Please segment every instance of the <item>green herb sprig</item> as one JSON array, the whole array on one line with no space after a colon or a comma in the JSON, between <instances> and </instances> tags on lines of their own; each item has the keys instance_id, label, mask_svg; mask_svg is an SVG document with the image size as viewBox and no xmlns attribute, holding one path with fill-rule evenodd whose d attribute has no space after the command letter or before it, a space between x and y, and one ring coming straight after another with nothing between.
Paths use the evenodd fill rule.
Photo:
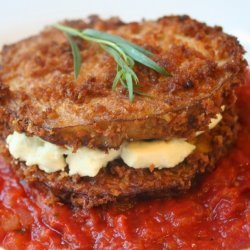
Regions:
<instances>
[{"instance_id":1,"label":"green herb sprig","mask_svg":"<svg viewBox=\"0 0 250 250\"><path fill-rule=\"evenodd\" d=\"M139 81L137 76L133 69L135 62L140 63L148 67L165 76L171 76L171 74L153 60L148 57L153 55L153 53L120 37L116 35L113 35L93 29L88 29L80 30L59 24L55 24L54 27L64 32L67 37L72 50L73 57L74 63L74 74L76 79L79 74L82 60L80 52L78 47L76 43L73 39L73 36L81 38L88 41L97 43L108 53L113 57L117 64L117 70L116 75L113 82L112 90L115 90L119 82L123 85L124 88L128 89L129 97L130 101L133 101L134 93L142 95L147 95L135 90L135 86L138 85Z\"/></svg>"}]
</instances>

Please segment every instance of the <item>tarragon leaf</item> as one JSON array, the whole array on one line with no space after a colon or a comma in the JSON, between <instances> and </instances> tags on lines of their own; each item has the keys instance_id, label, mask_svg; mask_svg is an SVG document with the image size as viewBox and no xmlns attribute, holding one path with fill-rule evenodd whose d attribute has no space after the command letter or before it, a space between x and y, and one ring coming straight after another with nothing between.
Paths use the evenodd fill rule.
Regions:
<instances>
[{"instance_id":1,"label":"tarragon leaf","mask_svg":"<svg viewBox=\"0 0 250 250\"><path fill-rule=\"evenodd\" d=\"M77 78L79 74L81 65L81 54L77 45L71 36L76 36L88 41L97 43L107 52L113 57L117 64L117 70L116 75L113 81L112 90L115 90L119 82L123 87L127 89L129 93L129 97L130 101L133 101L134 93L146 96L151 96L141 92L134 88L134 83L138 89L139 85L139 80L133 68L136 61L148 67L165 76L171 76L171 74L158 64L147 56L152 56L153 53L123 38L119 36L110 34L100 31L93 29L88 29L82 30L76 29L63 25L59 24L55 24L54 27L64 32L67 36L72 49L72 51L74 62L74 70L75 78Z\"/></svg>"},{"instance_id":2,"label":"tarragon leaf","mask_svg":"<svg viewBox=\"0 0 250 250\"><path fill-rule=\"evenodd\" d=\"M147 55L153 55L153 53L133 43L132 43L125 39L119 36L110 34L93 29L86 29L82 31L83 34L89 36L100 39L105 40L107 40L117 44L118 45L119 45L122 49L123 45L128 45L141 52Z\"/></svg>"},{"instance_id":3,"label":"tarragon leaf","mask_svg":"<svg viewBox=\"0 0 250 250\"><path fill-rule=\"evenodd\" d=\"M75 79L77 79L80 72L82 58L81 60L81 54L79 49L76 43L70 35L66 32L65 33L66 35L72 50L74 66L74 73Z\"/></svg>"},{"instance_id":4,"label":"tarragon leaf","mask_svg":"<svg viewBox=\"0 0 250 250\"><path fill-rule=\"evenodd\" d=\"M139 51L134 49L129 46L125 45L123 48L123 49L127 55L128 55L133 59L138 62L152 69L165 76L170 76L172 75L168 72L162 67L154 61Z\"/></svg>"}]
</instances>

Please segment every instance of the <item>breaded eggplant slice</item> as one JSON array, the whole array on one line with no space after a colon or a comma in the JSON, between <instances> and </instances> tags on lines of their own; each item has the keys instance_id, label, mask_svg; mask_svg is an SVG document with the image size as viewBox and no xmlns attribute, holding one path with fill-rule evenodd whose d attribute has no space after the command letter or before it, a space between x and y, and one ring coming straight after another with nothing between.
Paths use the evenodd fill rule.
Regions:
<instances>
[{"instance_id":1,"label":"breaded eggplant slice","mask_svg":"<svg viewBox=\"0 0 250 250\"><path fill-rule=\"evenodd\" d=\"M76 39L80 49L83 60L79 77L75 81L71 48L64 34L56 29L49 27L39 34L9 46L4 46L0 65L0 88L9 90L0 95L1 110L7 118L2 120L9 133L15 130L26 134L39 136L46 140L59 145L67 145L76 148L82 145L104 149L119 147L123 141L149 139L166 139L174 137L193 138L196 131L206 131L211 118L221 111L221 106L229 106L234 104L234 98L226 98L232 101L227 103L225 97L233 94L232 89L243 81L246 62L243 58L243 49L235 37L225 34L220 27L209 27L186 16L174 16L164 17L154 21L148 21L125 23L116 18L104 20L92 15L88 20L65 21L64 24L78 29L92 28L119 35L145 48L154 53L153 59L172 74L172 77L165 77L142 65L136 64L134 70L138 76L141 87L140 91L151 96L151 98L137 95L133 102L129 101L127 91L121 86L117 87L116 91L112 91L112 85L116 72L116 62L99 45L85 41L81 39Z\"/></svg>"},{"instance_id":2,"label":"breaded eggplant slice","mask_svg":"<svg viewBox=\"0 0 250 250\"><path fill-rule=\"evenodd\" d=\"M151 198L175 196L188 191L201 175L213 169L217 160L226 152L236 138L238 127L237 118L234 112L226 110L223 114L223 120L213 129L197 137L193 142L197 147L195 151L181 163L177 166L173 168L157 170L143 169L136 169L129 167L120 159L115 160L109 163L107 167L101 169L97 176L93 177L81 177L78 175L70 176L65 172L46 173L35 166L28 167L24 163L13 160L10 161L13 168L19 176L43 191L47 192L49 202L54 202L58 198L62 201L73 205L87 208L108 203L108 202L121 201L128 198ZM7 152L7 158L11 158Z\"/></svg>"}]
</instances>

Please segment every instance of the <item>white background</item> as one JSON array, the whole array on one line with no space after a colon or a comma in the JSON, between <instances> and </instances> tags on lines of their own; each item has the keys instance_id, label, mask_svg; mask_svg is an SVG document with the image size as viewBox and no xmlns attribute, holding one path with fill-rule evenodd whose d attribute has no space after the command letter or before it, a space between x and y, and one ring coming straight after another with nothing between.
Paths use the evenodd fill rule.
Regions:
<instances>
[{"instance_id":1,"label":"white background","mask_svg":"<svg viewBox=\"0 0 250 250\"><path fill-rule=\"evenodd\" d=\"M124 21L139 20L144 17L148 19L153 19L163 15L176 14L188 14L195 18L206 22L210 25L218 25L223 26L225 31L238 37L240 41L244 46L246 50L250 52L250 0L159 0L0 0L0 46L4 44L14 42L29 35L37 33L44 26L63 19L82 18L92 14L98 14L103 17L116 16L120 16ZM246 56L250 62L250 55L248 52Z\"/></svg>"}]
</instances>

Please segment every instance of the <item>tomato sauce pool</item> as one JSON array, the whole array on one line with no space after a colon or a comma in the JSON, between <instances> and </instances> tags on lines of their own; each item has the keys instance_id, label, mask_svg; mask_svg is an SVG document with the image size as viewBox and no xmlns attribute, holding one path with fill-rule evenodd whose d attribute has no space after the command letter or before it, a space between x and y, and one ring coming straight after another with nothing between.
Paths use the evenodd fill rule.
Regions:
<instances>
[{"instance_id":1,"label":"tomato sauce pool","mask_svg":"<svg viewBox=\"0 0 250 250\"><path fill-rule=\"evenodd\" d=\"M46 205L41 194L38 190L29 188L26 184L18 179L8 165L4 163L1 158L0 163L0 245L5 249L116 249L144 249L148 247L152 249L245 249L250 246L250 73L249 71L247 84L240 88L238 92L238 106L242 128L236 144L226 156L218 162L216 170L204 178L200 184L189 193L178 198L144 201L115 205L87 210L73 209L65 205L59 204L52 206Z\"/></svg>"}]
</instances>

